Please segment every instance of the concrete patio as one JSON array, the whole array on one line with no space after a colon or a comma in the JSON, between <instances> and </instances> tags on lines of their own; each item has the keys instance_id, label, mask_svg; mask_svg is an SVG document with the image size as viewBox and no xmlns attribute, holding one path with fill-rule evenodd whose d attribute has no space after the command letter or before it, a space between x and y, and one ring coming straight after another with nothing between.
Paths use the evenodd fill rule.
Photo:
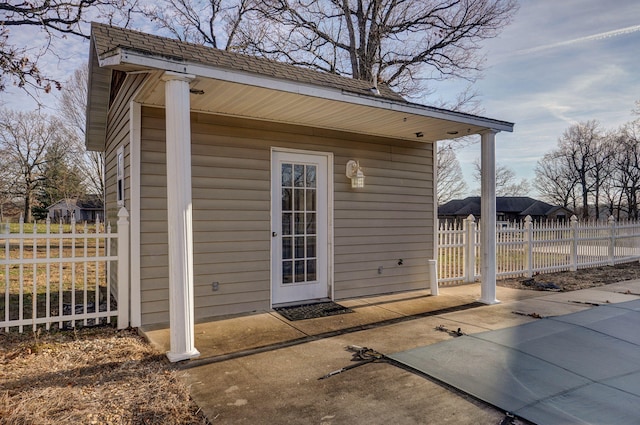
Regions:
<instances>
[{"instance_id":1,"label":"concrete patio","mask_svg":"<svg viewBox=\"0 0 640 425\"><path fill-rule=\"evenodd\" d=\"M344 347L354 345L372 348L383 354L390 354L455 338L450 333L435 329L440 326L468 334L510 327L541 319L535 317L557 316L591 308L598 304L617 303L640 298L640 280L571 292L560 293L520 290L498 287L499 305L476 304L481 292L478 284L441 288L441 296L434 297L423 291L340 301L342 305L352 308L354 313L315 319L290 321L272 311L196 324L196 347L202 355L197 359L183 362L179 365L184 371L183 379L190 385L192 396L212 423L231 424L486 424L528 423L507 418L504 412L438 382L384 362L370 363L321 380L322 376L352 364L352 354ZM168 351L169 332L166 328L146 332L147 338L161 351Z\"/></svg>"}]
</instances>

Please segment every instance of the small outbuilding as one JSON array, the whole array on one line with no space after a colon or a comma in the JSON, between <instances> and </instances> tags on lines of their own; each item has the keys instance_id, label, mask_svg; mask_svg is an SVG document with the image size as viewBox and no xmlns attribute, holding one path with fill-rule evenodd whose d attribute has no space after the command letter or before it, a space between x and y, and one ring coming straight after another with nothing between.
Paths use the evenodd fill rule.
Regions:
<instances>
[{"instance_id":1,"label":"small outbuilding","mask_svg":"<svg viewBox=\"0 0 640 425\"><path fill-rule=\"evenodd\" d=\"M435 157L437 141L476 134L481 135L483 191L488 216L495 216L495 133L514 130L508 122L410 103L384 86L271 61L100 24L93 24L90 49L87 148L106 153L106 209L112 224L121 206L130 212L131 325L147 329L170 325L171 333L170 361L178 361L198 356L193 333L193 323L224 315L266 310L274 306L329 299L333 300L426 288L437 277L430 272L429 261L436 258L436 183ZM481 302L495 303L495 232L487 231Z\"/></svg>"},{"instance_id":2,"label":"small outbuilding","mask_svg":"<svg viewBox=\"0 0 640 425\"><path fill-rule=\"evenodd\" d=\"M52 222L60 222L69 223L74 219L78 222L84 221L94 223L98 220L103 222L104 218L104 204L101 198L93 194L82 197L61 199L57 202L47 207L47 214Z\"/></svg>"}]
</instances>

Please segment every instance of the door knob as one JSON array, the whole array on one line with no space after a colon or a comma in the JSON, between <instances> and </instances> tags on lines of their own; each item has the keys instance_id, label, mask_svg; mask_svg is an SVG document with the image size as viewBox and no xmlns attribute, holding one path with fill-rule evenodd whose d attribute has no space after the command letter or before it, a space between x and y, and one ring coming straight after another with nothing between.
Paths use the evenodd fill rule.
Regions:
<instances>
[{"instance_id":1,"label":"door knob","mask_svg":"<svg viewBox=\"0 0 640 425\"><path fill-rule=\"evenodd\" d=\"M272 237L277 237L277 232L272 232Z\"/></svg>"}]
</instances>

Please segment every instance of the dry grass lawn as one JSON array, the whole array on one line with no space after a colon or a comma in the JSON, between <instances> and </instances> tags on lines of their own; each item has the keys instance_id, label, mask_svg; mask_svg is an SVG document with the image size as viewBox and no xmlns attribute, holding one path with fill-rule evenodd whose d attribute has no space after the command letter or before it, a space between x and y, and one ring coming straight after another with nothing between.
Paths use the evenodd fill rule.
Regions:
<instances>
[{"instance_id":1,"label":"dry grass lawn","mask_svg":"<svg viewBox=\"0 0 640 425\"><path fill-rule=\"evenodd\" d=\"M109 326L81 330L33 334L0 333L0 424L208 424L207 420L200 414L197 407L190 399L188 389L178 378L179 371L173 369L162 354L156 352L132 330L118 331Z\"/></svg>"}]
</instances>

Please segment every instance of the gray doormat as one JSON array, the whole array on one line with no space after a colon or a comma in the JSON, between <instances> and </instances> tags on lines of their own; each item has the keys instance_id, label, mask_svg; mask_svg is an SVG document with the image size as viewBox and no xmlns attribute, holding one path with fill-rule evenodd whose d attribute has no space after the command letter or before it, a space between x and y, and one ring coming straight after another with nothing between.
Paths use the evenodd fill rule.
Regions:
<instances>
[{"instance_id":1,"label":"gray doormat","mask_svg":"<svg viewBox=\"0 0 640 425\"><path fill-rule=\"evenodd\" d=\"M354 311L331 301L327 302L324 302L300 305L274 308L274 310L289 320L293 321L317 318L349 313Z\"/></svg>"},{"instance_id":2,"label":"gray doormat","mask_svg":"<svg viewBox=\"0 0 640 425\"><path fill-rule=\"evenodd\" d=\"M392 359L498 407L540 425L594 424L640 424L640 299L623 303L607 305L571 314L544 319L515 327L464 336L447 341L387 356Z\"/></svg>"}]
</instances>

